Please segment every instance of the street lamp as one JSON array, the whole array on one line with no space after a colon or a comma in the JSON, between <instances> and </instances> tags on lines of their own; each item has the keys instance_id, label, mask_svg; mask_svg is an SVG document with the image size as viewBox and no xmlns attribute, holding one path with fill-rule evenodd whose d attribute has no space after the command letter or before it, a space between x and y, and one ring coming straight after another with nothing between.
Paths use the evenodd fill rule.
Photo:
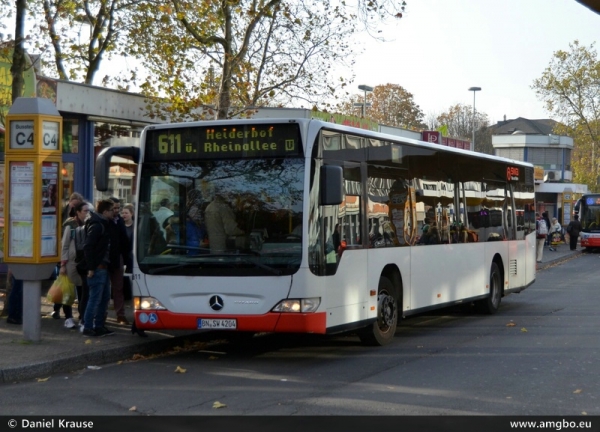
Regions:
<instances>
[{"instance_id":1,"label":"street lamp","mask_svg":"<svg viewBox=\"0 0 600 432\"><path fill-rule=\"evenodd\" d=\"M367 103L367 92L371 92L375 89L373 87L366 85L360 85L359 84L358 89L364 91L364 101L362 107L362 116L364 119L366 112L365 114Z\"/></svg>"},{"instance_id":2,"label":"street lamp","mask_svg":"<svg viewBox=\"0 0 600 432\"><path fill-rule=\"evenodd\" d=\"M477 91L481 91L481 87L471 87L467 90L472 91L473 91L473 99L474 97L473 104L473 109L472 130L473 128L472 134L472 138L471 151L475 151L475 112L476 114L475 105L475 95Z\"/></svg>"},{"instance_id":3,"label":"street lamp","mask_svg":"<svg viewBox=\"0 0 600 432\"><path fill-rule=\"evenodd\" d=\"M364 113L365 107L367 108L371 107L372 104L370 103L366 103L361 102L357 103L354 103L353 106L355 108L360 108L362 113L364 118Z\"/></svg>"}]
</instances>

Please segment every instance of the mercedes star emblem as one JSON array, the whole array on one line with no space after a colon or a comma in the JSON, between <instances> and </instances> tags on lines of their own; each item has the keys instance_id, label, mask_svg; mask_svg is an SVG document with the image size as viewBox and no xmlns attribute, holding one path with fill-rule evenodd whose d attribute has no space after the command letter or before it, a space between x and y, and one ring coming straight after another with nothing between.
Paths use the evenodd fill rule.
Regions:
<instances>
[{"instance_id":1,"label":"mercedes star emblem","mask_svg":"<svg viewBox=\"0 0 600 432\"><path fill-rule=\"evenodd\" d=\"M222 309L224 305L223 299L219 296L215 295L210 298L209 303L210 306L213 310L218 311Z\"/></svg>"}]
</instances>

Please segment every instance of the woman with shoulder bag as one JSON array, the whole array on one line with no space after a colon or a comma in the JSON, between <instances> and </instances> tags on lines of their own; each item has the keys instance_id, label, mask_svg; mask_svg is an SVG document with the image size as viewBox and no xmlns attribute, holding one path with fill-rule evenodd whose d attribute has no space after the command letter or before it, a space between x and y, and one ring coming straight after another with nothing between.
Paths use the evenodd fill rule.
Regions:
<instances>
[{"instance_id":1,"label":"woman with shoulder bag","mask_svg":"<svg viewBox=\"0 0 600 432\"><path fill-rule=\"evenodd\" d=\"M77 255L75 241L75 232L76 228L84 225L90 211L88 202L80 202L70 209L68 218L63 225L64 229L62 241L61 260L60 275L67 275L76 287L78 302L78 312L81 326L87 301L86 278L79 273L76 266L76 257ZM65 327L70 328L74 328L75 324L73 320L71 311L65 322ZM65 312L65 316L67 316L67 305L62 305ZM57 309L55 304L55 313L58 313ZM69 305L68 309L72 309ZM58 305L59 310L61 305Z\"/></svg>"}]
</instances>

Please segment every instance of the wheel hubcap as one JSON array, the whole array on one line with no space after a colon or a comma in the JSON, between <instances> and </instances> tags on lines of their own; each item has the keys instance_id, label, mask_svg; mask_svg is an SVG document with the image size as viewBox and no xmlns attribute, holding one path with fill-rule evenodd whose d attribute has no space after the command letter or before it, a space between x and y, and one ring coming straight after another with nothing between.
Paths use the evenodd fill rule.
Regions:
<instances>
[{"instance_id":1,"label":"wheel hubcap","mask_svg":"<svg viewBox=\"0 0 600 432\"><path fill-rule=\"evenodd\" d=\"M378 304L379 312L379 325L382 330L384 330L390 327L394 324L396 315L396 311L395 302L393 297L385 293L381 293L379 297L379 306Z\"/></svg>"}]
</instances>

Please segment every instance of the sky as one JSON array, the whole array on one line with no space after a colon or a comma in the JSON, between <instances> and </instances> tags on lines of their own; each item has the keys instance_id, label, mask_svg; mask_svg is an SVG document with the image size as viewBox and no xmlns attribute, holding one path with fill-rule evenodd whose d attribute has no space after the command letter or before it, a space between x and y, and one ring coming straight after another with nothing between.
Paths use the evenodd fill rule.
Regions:
<instances>
[{"instance_id":1,"label":"sky","mask_svg":"<svg viewBox=\"0 0 600 432\"><path fill-rule=\"evenodd\" d=\"M532 119L553 118L530 87L549 65L555 52L559 50L569 51L569 44L577 40L586 48L600 39L600 16L574 0L406 0L407 6L403 18L382 28L384 37L392 41L378 42L365 35L359 39L366 52L358 56L354 70L356 78L352 85L357 87L362 84L373 86L391 83L400 85L413 95L415 103L420 106L425 115L442 113L453 105L460 103L473 106L473 93L469 87L482 87L475 95L476 110L487 114L492 125L501 120L521 117ZM595 45L596 52L600 47Z\"/></svg>"},{"instance_id":2,"label":"sky","mask_svg":"<svg viewBox=\"0 0 600 432\"><path fill-rule=\"evenodd\" d=\"M439 114L459 103L472 106L474 93L467 90L471 87L482 87L475 95L476 110L487 114L492 125L501 120L522 117L533 119L553 118L530 87L549 65L555 52L559 50L569 51L569 44L576 40L583 46L588 47L600 38L600 16L574 0L406 0L407 6L403 18L381 27L381 35L388 41L380 42L364 33L356 41L356 49L364 51L357 56L353 70L355 79L349 88L364 96L357 86L363 84L374 86L390 83L400 85L411 93L425 115ZM114 62L105 62L97 76L95 84L107 73L114 73ZM122 68L132 67L123 60Z\"/></svg>"}]
</instances>

